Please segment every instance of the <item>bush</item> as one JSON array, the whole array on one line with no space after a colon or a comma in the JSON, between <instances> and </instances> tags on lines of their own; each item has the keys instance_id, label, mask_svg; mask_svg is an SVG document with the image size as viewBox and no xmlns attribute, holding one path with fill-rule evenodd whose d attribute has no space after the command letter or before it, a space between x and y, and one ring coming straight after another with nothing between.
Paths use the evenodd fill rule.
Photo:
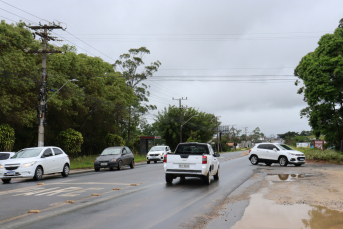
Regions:
<instances>
[{"instance_id":1,"label":"bush","mask_svg":"<svg viewBox=\"0 0 343 229\"><path fill-rule=\"evenodd\" d=\"M81 133L71 128L70 128L65 131L61 131L57 137L57 141L59 146L65 151L69 154L76 155L80 152L81 152L81 146L83 143L83 137Z\"/></svg>"},{"instance_id":2,"label":"bush","mask_svg":"<svg viewBox=\"0 0 343 229\"><path fill-rule=\"evenodd\" d=\"M0 150L3 151L11 151L15 142L15 132L13 128L7 124L3 124L5 125L0 125Z\"/></svg>"},{"instance_id":3,"label":"bush","mask_svg":"<svg viewBox=\"0 0 343 229\"><path fill-rule=\"evenodd\" d=\"M122 137L114 134L108 133L105 138L105 143L107 147L118 146L125 146L125 142Z\"/></svg>"},{"instance_id":4,"label":"bush","mask_svg":"<svg viewBox=\"0 0 343 229\"><path fill-rule=\"evenodd\" d=\"M297 150L302 152L305 154L306 158L306 159L313 160L326 161L330 162L339 163L337 164L343 163L343 154L338 151L332 150L325 150L323 151L319 149L311 148L296 148Z\"/></svg>"}]
</instances>

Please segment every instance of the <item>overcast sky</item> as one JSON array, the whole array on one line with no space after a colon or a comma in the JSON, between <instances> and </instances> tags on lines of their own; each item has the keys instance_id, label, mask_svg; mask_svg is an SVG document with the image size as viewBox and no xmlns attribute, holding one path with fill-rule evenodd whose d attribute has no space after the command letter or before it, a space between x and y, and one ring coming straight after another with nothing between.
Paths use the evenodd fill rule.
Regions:
<instances>
[{"instance_id":1,"label":"overcast sky","mask_svg":"<svg viewBox=\"0 0 343 229\"><path fill-rule=\"evenodd\" d=\"M307 105L303 100L303 96L296 93L298 88L294 84L295 78L292 73L302 57L316 48L319 38L326 33L332 33L343 16L343 0L270 0L202 1L181 0L177 1L159 0L161 1L69 0L50 1L44 0L0 0L0 18L12 23L9 19L17 21L22 17L36 23L40 21L37 17L51 21L55 19L67 24L67 31L82 40L82 41L63 31L56 32L67 40L61 43L70 43L78 46L78 52L100 57L111 64L131 48L147 47L152 53L145 58L146 65L158 59L162 64L159 71L153 77L154 81L149 80L151 96L150 102L160 110L169 105L179 105L172 98L188 98L181 103L218 116L223 125L234 125L239 128L248 127L249 132L258 127L266 135L311 129L306 119L300 119L299 111ZM151 123L153 116L146 116ZM13 7L3 2L11 4L19 9Z\"/></svg>"}]
</instances>

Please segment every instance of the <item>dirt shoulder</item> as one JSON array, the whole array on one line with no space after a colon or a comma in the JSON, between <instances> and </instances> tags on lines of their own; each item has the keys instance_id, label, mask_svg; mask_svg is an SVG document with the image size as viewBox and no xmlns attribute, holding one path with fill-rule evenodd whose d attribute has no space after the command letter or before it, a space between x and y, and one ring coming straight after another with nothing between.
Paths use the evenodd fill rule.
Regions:
<instances>
[{"instance_id":1,"label":"dirt shoulder","mask_svg":"<svg viewBox=\"0 0 343 229\"><path fill-rule=\"evenodd\" d=\"M301 228L343 228L343 184L342 180L343 176L343 165L338 165L311 163L307 163L303 166L297 167L290 165L286 167L280 167L279 165L269 166L260 165L256 166L256 174L226 198L222 205L212 211L210 219L202 225L197 224L196 228Z\"/></svg>"}]
</instances>

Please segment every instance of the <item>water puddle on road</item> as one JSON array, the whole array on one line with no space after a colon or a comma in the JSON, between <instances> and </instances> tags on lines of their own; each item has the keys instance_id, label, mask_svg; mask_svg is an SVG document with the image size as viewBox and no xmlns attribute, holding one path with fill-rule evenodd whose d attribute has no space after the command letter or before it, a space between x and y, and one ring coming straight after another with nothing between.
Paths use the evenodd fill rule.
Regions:
<instances>
[{"instance_id":1,"label":"water puddle on road","mask_svg":"<svg viewBox=\"0 0 343 229\"><path fill-rule=\"evenodd\" d=\"M302 204L286 205L279 205L271 200L264 199L262 193L251 194L250 205L246 208L242 219L235 224L231 229L240 229L244 228L248 229L253 228L276 229L286 228L299 229L311 228L312 229L343 229L343 212L329 209L325 207Z\"/></svg>"},{"instance_id":2,"label":"water puddle on road","mask_svg":"<svg viewBox=\"0 0 343 229\"><path fill-rule=\"evenodd\" d=\"M312 176L312 174L268 174L267 173L266 180L271 181L295 181L295 180L303 178Z\"/></svg>"}]
</instances>

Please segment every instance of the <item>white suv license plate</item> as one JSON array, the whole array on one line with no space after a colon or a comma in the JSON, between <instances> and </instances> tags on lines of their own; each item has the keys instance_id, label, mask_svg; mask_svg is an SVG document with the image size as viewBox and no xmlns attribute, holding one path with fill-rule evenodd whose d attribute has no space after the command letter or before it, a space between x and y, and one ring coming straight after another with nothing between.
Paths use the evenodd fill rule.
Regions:
<instances>
[{"instance_id":1,"label":"white suv license plate","mask_svg":"<svg viewBox=\"0 0 343 229\"><path fill-rule=\"evenodd\" d=\"M179 168L190 168L190 164L179 164Z\"/></svg>"},{"instance_id":2,"label":"white suv license plate","mask_svg":"<svg viewBox=\"0 0 343 229\"><path fill-rule=\"evenodd\" d=\"M13 171L9 171L11 172L7 172L6 175L9 176L14 176L15 174L15 172Z\"/></svg>"},{"instance_id":3,"label":"white suv license plate","mask_svg":"<svg viewBox=\"0 0 343 229\"><path fill-rule=\"evenodd\" d=\"M108 165L108 163L102 163L99 165L104 166Z\"/></svg>"}]
</instances>

